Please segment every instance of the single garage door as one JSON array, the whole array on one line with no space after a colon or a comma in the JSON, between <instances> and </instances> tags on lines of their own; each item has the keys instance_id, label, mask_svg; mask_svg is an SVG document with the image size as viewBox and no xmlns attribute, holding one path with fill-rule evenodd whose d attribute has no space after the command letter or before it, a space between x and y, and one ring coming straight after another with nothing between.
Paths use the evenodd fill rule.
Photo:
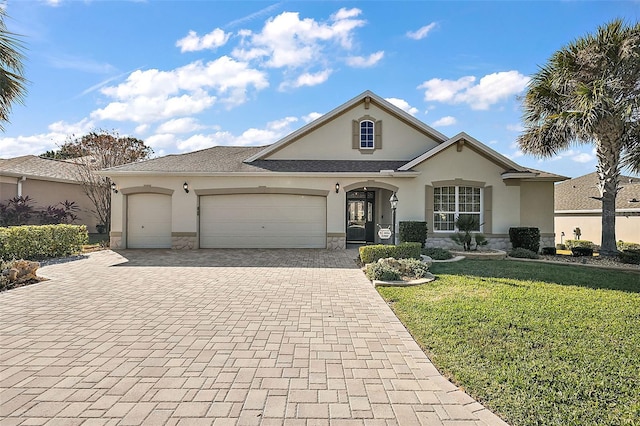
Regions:
<instances>
[{"instance_id":1,"label":"single garage door","mask_svg":"<svg viewBox=\"0 0 640 426\"><path fill-rule=\"evenodd\" d=\"M213 195L200 197L200 248L326 248L326 198L319 196L280 194L238 194L236 195Z\"/></svg>"},{"instance_id":2,"label":"single garage door","mask_svg":"<svg viewBox=\"0 0 640 426\"><path fill-rule=\"evenodd\" d=\"M127 248L171 248L171 196L160 194L132 194L127 197L127 205L128 209L127 216L128 223L127 232Z\"/></svg>"}]
</instances>

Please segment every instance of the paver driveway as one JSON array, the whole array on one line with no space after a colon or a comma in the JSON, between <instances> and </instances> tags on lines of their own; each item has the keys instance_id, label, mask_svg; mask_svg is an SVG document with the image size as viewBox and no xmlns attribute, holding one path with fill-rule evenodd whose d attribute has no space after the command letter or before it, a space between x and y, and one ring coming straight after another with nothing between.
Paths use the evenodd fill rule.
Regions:
<instances>
[{"instance_id":1,"label":"paver driveway","mask_svg":"<svg viewBox=\"0 0 640 426\"><path fill-rule=\"evenodd\" d=\"M293 250L235 250L97 252L84 259L43 267L39 274L52 280L0 294L0 424L27 424L243 424L307 424L491 425L504 423L438 374L433 366L354 263L355 251Z\"/></svg>"}]
</instances>

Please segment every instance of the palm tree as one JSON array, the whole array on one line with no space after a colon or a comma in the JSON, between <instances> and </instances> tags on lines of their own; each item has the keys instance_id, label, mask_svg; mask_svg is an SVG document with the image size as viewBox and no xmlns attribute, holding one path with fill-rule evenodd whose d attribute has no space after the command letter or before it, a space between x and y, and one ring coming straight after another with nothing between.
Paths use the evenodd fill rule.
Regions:
<instances>
[{"instance_id":1,"label":"palm tree","mask_svg":"<svg viewBox=\"0 0 640 426\"><path fill-rule=\"evenodd\" d=\"M523 102L525 131L517 138L521 151L545 158L553 157L559 152L575 145L594 144L602 205L602 229L601 254L610 255L617 253L615 234L615 198L620 189L619 180L621 169L626 168L635 172L640 171L640 23L627 26L619 19L598 28L594 35L588 35L570 43L552 55L546 64L531 79Z\"/></svg>"},{"instance_id":2,"label":"palm tree","mask_svg":"<svg viewBox=\"0 0 640 426\"><path fill-rule=\"evenodd\" d=\"M23 68L22 61L24 58L21 52L23 48L21 41L17 38L15 34L8 31L5 24L6 12L4 8L0 7L0 130L4 131L3 122L8 122L9 113L13 102L23 103L26 90L26 80L23 75Z\"/></svg>"}]
</instances>

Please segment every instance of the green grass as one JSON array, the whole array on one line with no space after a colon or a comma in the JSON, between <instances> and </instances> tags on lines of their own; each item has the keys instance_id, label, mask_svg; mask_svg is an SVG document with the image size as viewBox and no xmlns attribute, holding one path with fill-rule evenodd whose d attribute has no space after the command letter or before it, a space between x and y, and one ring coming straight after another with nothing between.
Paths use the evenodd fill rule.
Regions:
<instances>
[{"instance_id":1,"label":"green grass","mask_svg":"<svg viewBox=\"0 0 640 426\"><path fill-rule=\"evenodd\" d=\"M433 265L432 271L438 278L435 282L421 286L404 288L379 288L380 292L442 373L512 425L640 425L640 274L574 266L506 261L466 260L461 262Z\"/></svg>"}]
</instances>

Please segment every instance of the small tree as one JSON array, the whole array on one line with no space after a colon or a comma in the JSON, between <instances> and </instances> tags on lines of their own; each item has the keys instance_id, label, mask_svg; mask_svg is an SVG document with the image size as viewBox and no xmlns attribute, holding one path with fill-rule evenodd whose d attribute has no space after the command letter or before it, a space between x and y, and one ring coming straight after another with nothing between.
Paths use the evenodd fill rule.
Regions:
<instances>
[{"instance_id":1,"label":"small tree","mask_svg":"<svg viewBox=\"0 0 640 426\"><path fill-rule=\"evenodd\" d=\"M77 138L70 138L59 150L70 157L79 165L77 169L77 177L82 182L83 190L92 203L94 208L92 212L100 224L104 224L108 233L110 229L111 203L111 182L109 178L94 173L99 170L133 162L141 161L149 158L153 151L150 147L146 146L143 141L132 137L121 137L116 131L110 132L99 130Z\"/></svg>"},{"instance_id":2,"label":"small tree","mask_svg":"<svg viewBox=\"0 0 640 426\"><path fill-rule=\"evenodd\" d=\"M478 230L480 226L477 216L473 215L459 215L455 221L455 225L458 230L461 231L452 236L451 238L455 243L463 246L464 251L477 250L478 246L483 246L489 244L483 234L478 233L472 234L472 232Z\"/></svg>"}]
</instances>

